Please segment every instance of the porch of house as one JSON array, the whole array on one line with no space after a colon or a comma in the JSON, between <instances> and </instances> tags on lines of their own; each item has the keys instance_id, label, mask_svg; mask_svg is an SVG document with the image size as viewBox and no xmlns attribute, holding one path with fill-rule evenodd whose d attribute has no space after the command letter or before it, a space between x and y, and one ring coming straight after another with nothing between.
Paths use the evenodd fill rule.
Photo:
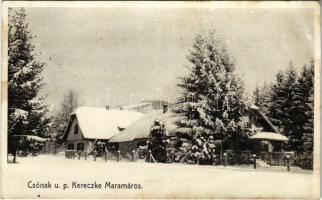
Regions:
<instances>
[{"instance_id":1,"label":"porch of house","mask_svg":"<svg viewBox=\"0 0 322 200\"><path fill-rule=\"evenodd\" d=\"M245 140L239 140L237 139L226 142L222 140L216 140L216 155L214 161L217 164L228 165L232 165L249 164L255 161L262 165L275 166L285 166L288 162L292 165L294 158L294 152L290 152L284 151L284 146L288 139L288 138L280 134L269 132L261 132Z\"/></svg>"}]
</instances>

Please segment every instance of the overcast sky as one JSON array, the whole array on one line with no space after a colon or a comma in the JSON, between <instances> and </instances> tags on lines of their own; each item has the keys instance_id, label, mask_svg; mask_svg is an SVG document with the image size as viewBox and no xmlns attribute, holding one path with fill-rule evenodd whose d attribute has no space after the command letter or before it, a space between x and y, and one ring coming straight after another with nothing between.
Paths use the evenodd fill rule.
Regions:
<instances>
[{"instance_id":1,"label":"overcast sky","mask_svg":"<svg viewBox=\"0 0 322 200\"><path fill-rule=\"evenodd\" d=\"M36 42L40 45L36 47L42 53L40 59L48 63L43 73L47 84L43 90L48 94L47 103L53 105L57 108L67 90L72 89L78 91L84 105L95 106L102 106L105 102L106 88L110 88L109 99L111 105L134 103L140 99L158 99L158 92L157 88L161 88L161 97L172 99L179 91L176 85L178 81L177 77L186 75L187 70L183 65L188 63L186 59L196 34L214 29L226 43L232 55L236 60L238 72L245 84L246 92L251 93L257 83L271 82L278 71L287 67L291 59L298 69L310 61L313 56L314 22L314 11L307 9L224 9L162 8L158 9L138 8L28 8L28 16L30 20L32 34L37 35Z\"/></svg>"}]
</instances>

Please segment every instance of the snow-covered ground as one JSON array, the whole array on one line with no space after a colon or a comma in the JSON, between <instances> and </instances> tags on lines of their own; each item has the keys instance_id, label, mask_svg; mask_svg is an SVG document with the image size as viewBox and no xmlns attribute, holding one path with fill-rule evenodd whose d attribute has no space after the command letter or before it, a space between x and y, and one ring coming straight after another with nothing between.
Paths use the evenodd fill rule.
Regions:
<instances>
[{"instance_id":1,"label":"snow-covered ground","mask_svg":"<svg viewBox=\"0 0 322 200\"><path fill-rule=\"evenodd\" d=\"M100 158L96 162L89 160L68 160L61 156L49 156L41 155L36 157L18 158L18 163L11 163L3 165L2 174L4 175L2 181L3 197L10 198L33 198L37 197L44 198L56 198L60 197L71 198L237 198L311 198L316 197L319 187L318 180L312 171L296 170L288 172L282 168L267 170L269 169L258 169L254 170L252 166L236 167L184 165L182 164L158 164L139 162L121 162L109 161L105 162ZM105 188L105 183L109 182L115 184L140 184L143 189L112 189L109 187ZM45 183L49 181L53 185L58 182L60 188L42 189L28 188L28 181L30 187L34 183L40 182ZM82 184L94 183L95 182L102 185L102 189L85 189L73 188L73 181ZM69 188L64 190L62 184L66 184Z\"/></svg>"}]
</instances>

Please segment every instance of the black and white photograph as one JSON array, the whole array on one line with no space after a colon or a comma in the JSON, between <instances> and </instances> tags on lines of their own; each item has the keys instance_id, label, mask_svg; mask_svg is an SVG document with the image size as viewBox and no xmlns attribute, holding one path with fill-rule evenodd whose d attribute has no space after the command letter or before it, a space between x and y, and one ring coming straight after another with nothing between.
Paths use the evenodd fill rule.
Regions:
<instances>
[{"instance_id":1,"label":"black and white photograph","mask_svg":"<svg viewBox=\"0 0 322 200\"><path fill-rule=\"evenodd\" d=\"M1 139L0 198L112 198L133 199L137 198L162 199L214 198L319 199L320 192L320 3L311 1L283 2L79 2L13 2L3 2L2 14L1 121Z\"/></svg>"}]
</instances>

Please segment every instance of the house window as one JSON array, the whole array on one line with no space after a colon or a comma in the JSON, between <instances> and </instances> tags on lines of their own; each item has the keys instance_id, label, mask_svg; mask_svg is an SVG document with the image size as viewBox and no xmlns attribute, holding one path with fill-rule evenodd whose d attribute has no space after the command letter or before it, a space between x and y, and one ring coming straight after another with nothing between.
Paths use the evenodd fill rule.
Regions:
<instances>
[{"instance_id":1,"label":"house window","mask_svg":"<svg viewBox=\"0 0 322 200\"><path fill-rule=\"evenodd\" d=\"M77 123L74 128L74 134L78 134L78 128Z\"/></svg>"},{"instance_id":2,"label":"house window","mask_svg":"<svg viewBox=\"0 0 322 200\"><path fill-rule=\"evenodd\" d=\"M74 145L75 144L72 143L68 144L68 145L67 149L70 150L74 150Z\"/></svg>"},{"instance_id":3,"label":"house window","mask_svg":"<svg viewBox=\"0 0 322 200\"><path fill-rule=\"evenodd\" d=\"M83 151L84 149L84 143L80 142L82 143L78 143L77 146L77 151Z\"/></svg>"}]
</instances>

